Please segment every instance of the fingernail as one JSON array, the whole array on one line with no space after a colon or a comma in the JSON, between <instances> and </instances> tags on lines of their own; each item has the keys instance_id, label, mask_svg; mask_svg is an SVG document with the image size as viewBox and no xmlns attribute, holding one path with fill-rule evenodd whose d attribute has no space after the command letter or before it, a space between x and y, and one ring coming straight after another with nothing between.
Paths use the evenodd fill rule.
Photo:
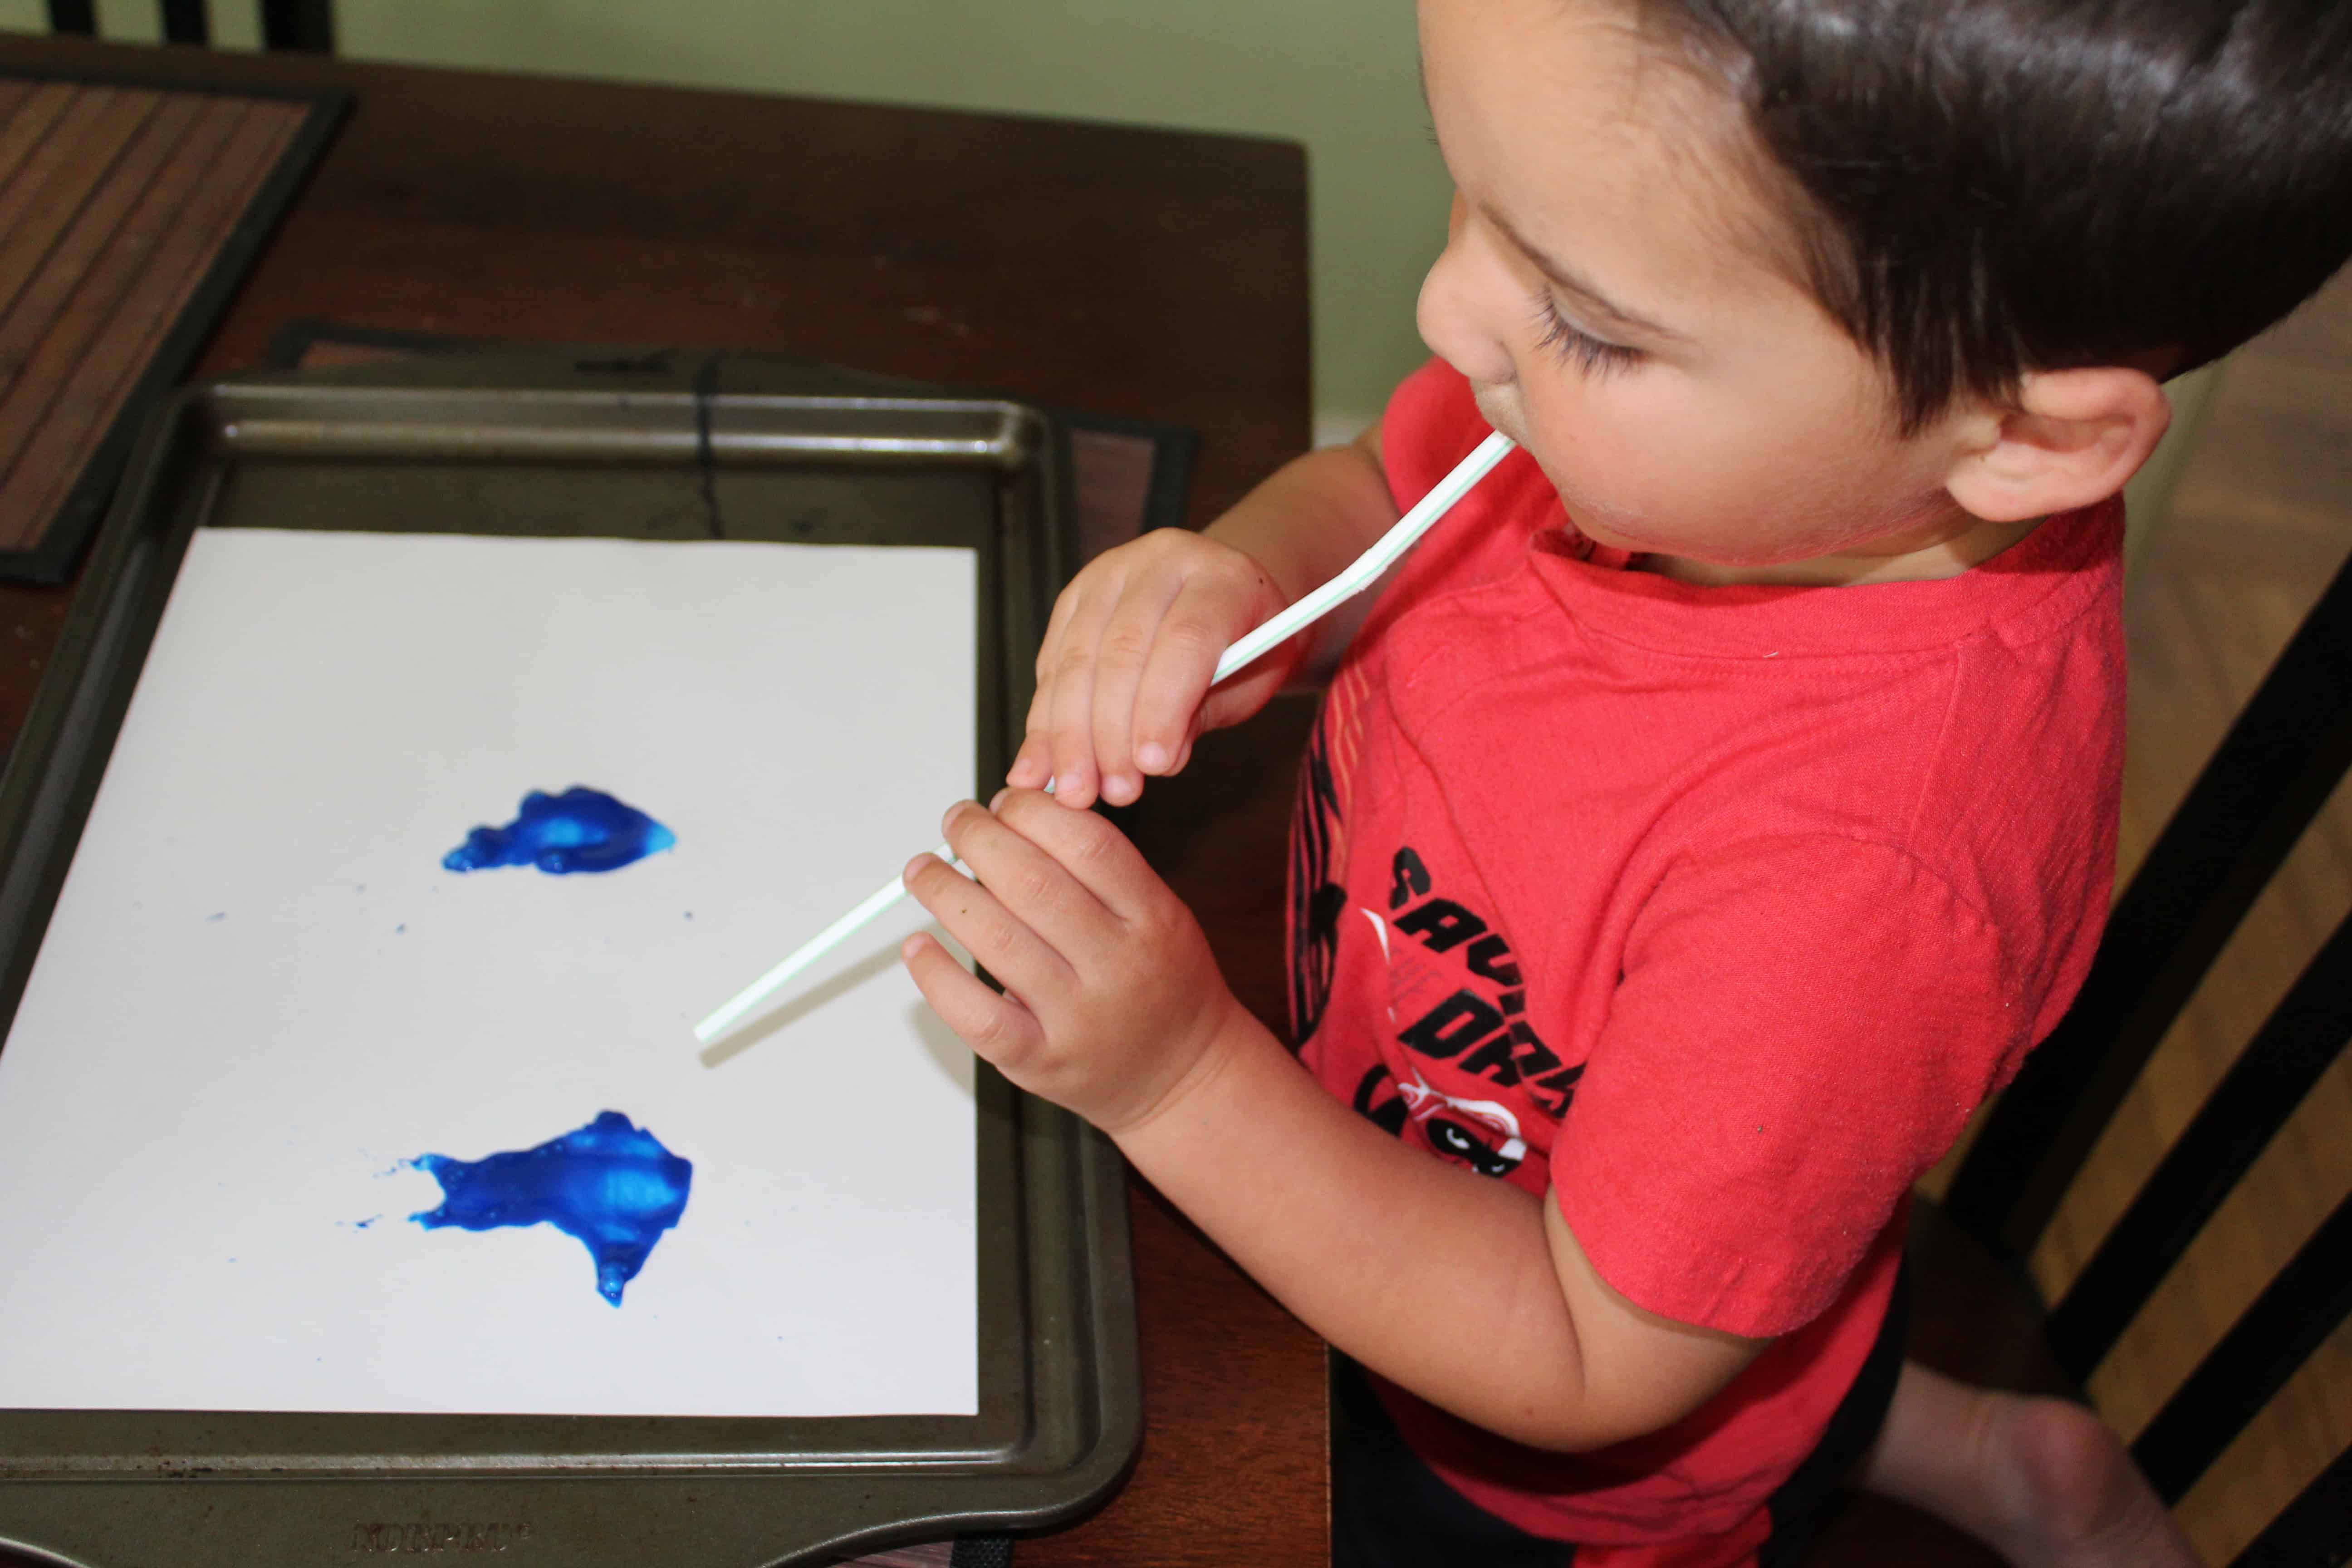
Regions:
<instances>
[{"instance_id":1,"label":"fingernail","mask_svg":"<svg viewBox=\"0 0 2352 1568\"><path fill-rule=\"evenodd\" d=\"M1166 767L1169 758L1166 749L1157 742L1147 742L1139 748L1138 761L1146 773L1159 773Z\"/></svg>"},{"instance_id":2,"label":"fingernail","mask_svg":"<svg viewBox=\"0 0 2352 1568\"><path fill-rule=\"evenodd\" d=\"M988 808L992 815L1012 792L1009 787L1004 789L1000 789L991 800Z\"/></svg>"}]
</instances>

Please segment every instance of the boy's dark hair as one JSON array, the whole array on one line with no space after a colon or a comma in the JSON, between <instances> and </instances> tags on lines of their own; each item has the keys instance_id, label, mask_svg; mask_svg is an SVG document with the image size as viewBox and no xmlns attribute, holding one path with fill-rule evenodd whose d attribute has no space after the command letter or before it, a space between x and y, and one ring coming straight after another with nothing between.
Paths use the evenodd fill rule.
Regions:
<instances>
[{"instance_id":1,"label":"boy's dark hair","mask_svg":"<svg viewBox=\"0 0 2352 1568\"><path fill-rule=\"evenodd\" d=\"M1916 431L1962 393L2002 397L2024 371L2126 363L2169 375L2220 356L2277 320L2321 286L2352 250L2352 0L1634 0L1642 18L1741 100L1755 137L1784 174L1803 279L1832 316L1890 370L1906 432Z\"/></svg>"}]
</instances>

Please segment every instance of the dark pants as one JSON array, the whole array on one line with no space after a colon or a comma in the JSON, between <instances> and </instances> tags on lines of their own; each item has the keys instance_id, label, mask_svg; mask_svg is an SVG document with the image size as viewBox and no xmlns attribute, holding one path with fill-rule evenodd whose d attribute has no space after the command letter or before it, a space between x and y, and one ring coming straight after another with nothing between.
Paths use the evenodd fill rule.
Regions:
<instances>
[{"instance_id":1,"label":"dark pants","mask_svg":"<svg viewBox=\"0 0 2352 1568\"><path fill-rule=\"evenodd\" d=\"M1470 1502L1431 1470L1404 1443L1359 1364L1334 1351L1330 1356L1333 1568L1567 1568L1576 1561L1575 1545L1529 1534ZM1874 1345L1817 1446L1767 1501L1772 1531L1758 1553L1758 1568L1795 1568L1810 1542L1817 1514L1874 1443L1899 1378L1909 1314L1908 1270L1899 1275Z\"/></svg>"}]
</instances>

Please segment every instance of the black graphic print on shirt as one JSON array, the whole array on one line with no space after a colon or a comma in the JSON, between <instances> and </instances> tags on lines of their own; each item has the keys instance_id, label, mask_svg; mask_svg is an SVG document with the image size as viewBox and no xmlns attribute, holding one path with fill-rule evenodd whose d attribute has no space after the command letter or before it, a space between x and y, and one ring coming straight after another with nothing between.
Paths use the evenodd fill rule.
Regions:
<instances>
[{"instance_id":1,"label":"black graphic print on shirt","mask_svg":"<svg viewBox=\"0 0 2352 1568\"><path fill-rule=\"evenodd\" d=\"M1564 1115L1583 1068L1563 1065L1527 1021L1524 978L1506 939L1466 903L1440 890L1425 859L1411 846L1399 846L1388 861L1384 909L1351 907L1346 886L1350 851L1331 753L1328 709L1304 759L1294 820L1289 868L1290 1001L1296 1047L1304 1047L1326 1019L1341 942L1374 942L1389 980L1384 1016L1393 1035L1354 1089L1354 1108L1383 1129L1485 1175L1507 1175L1527 1157L1522 1113L1558 1119Z\"/></svg>"},{"instance_id":2,"label":"black graphic print on shirt","mask_svg":"<svg viewBox=\"0 0 2352 1568\"><path fill-rule=\"evenodd\" d=\"M1416 1077L1412 1082L1400 1084L1385 1063L1374 1063L1360 1080L1354 1098L1355 1110L1396 1137L1404 1137L1408 1128L1417 1125L1432 1151L1482 1175L1506 1176L1520 1163L1528 1152L1514 1114L1500 1103L1444 1096Z\"/></svg>"},{"instance_id":3,"label":"black graphic print on shirt","mask_svg":"<svg viewBox=\"0 0 2352 1568\"><path fill-rule=\"evenodd\" d=\"M1582 1068L1563 1066L1527 1020L1524 978L1506 939L1467 904L1441 891L1423 857L1410 845L1398 847L1388 864L1383 910L1356 906L1341 920L1341 941L1359 940L1360 930L1376 942L1389 988L1384 1015L1391 1037L1355 1086L1355 1108L1380 1125L1482 1175L1505 1175L1517 1168L1528 1153L1526 1116L1556 1121L1564 1114Z\"/></svg>"},{"instance_id":4,"label":"black graphic print on shirt","mask_svg":"<svg viewBox=\"0 0 2352 1568\"><path fill-rule=\"evenodd\" d=\"M1341 822L1326 733L1328 709L1315 726L1302 766L1293 823L1289 873L1290 999L1293 1051L1304 1047L1320 1023L1331 984L1339 919L1346 903L1345 890L1335 879L1341 844Z\"/></svg>"},{"instance_id":5,"label":"black graphic print on shirt","mask_svg":"<svg viewBox=\"0 0 2352 1568\"><path fill-rule=\"evenodd\" d=\"M1386 931L1379 931L1390 971L1396 1040L1415 1055L1485 1079L1498 1089L1521 1088L1540 1112L1556 1120L1565 1115L1583 1068L1564 1066L1526 1019L1527 995L1521 970L1506 939L1481 915L1454 898L1439 893L1421 855L1410 845L1398 847L1391 861ZM1446 961L1434 964L1423 953ZM1377 928L1380 919L1364 911Z\"/></svg>"}]
</instances>

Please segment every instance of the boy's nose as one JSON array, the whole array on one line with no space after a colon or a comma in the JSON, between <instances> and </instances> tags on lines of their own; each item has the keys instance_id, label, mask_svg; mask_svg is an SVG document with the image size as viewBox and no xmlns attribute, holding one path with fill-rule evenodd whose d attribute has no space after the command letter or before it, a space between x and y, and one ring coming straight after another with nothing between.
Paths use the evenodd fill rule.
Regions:
<instances>
[{"instance_id":1,"label":"boy's nose","mask_svg":"<svg viewBox=\"0 0 2352 1568\"><path fill-rule=\"evenodd\" d=\"M1430 350L1474 382L1493 384L1512 381L1516 373L1509 348L1499 333L1507 328L1507 280L1492 275L1496 270L1475 255L1476 229L1465 223L1463 204L1456 195L1447 244L1427 274L1419 295L1416 316L1419 331Z\"/></svg>"}]
</instances>

